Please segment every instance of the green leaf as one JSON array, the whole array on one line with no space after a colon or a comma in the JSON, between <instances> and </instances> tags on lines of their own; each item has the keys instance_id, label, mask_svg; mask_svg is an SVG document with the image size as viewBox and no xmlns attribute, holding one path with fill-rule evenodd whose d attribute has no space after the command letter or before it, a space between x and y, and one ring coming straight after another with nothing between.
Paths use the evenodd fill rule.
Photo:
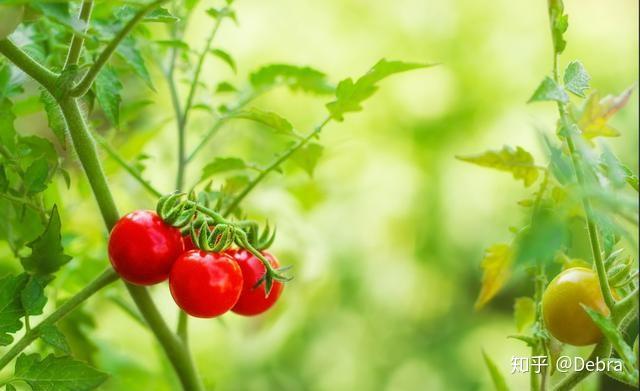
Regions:
<instances>
[{"instance_id":1,"label":"green leaf","mask_svg":"<svg viewBox=\"0 0 640 391\"><path fill-rule=\"evenodd\" d=\"M590 77L583 65L578 61L574 61L569 63L565 70L564 75L564 84L566 89L571 92L581 97L585 97L585 93L589 88Z\"/></svg>"},{"instance_id":2,"label":"green leaf","mask_svg":"<svg viewBox=\"0 0 640 391\"><path fill-rule=\"evenodd\" d=\"M5 387L5 391L17 391L15 387L10 384L6 384Z\"/></svg>"},{"instance_id":3,"label":"green leaf","mask_svg":"<svg viewBox=\"0 0 640 391\"><path fill-rule=\"evenodd\" d=\"M299 91L320 95L332 94L336 89L327 81L325 74L313 68L284 64L272 64L263 67L254 72L250 76L250 83L253 89L257 91L264 91L279 85L284 85L288 87L293 91Z\"/></svg>"},{"instance_id":4,"label":"green leaf","mask_svg":"<svg viewBox=\"0 0 640 391\"><path fill-rule=\"evenodd\" d=\"M160 7L153 10L146 15L143 20L145 22L170 23L174 23L180 19L173 15L165 8Z\"/></svg>"},{"instance_id":5,"label":"green leaf","mask_svg":"<svg viewBox=\"0 0 640 391\"><path fill-rule=\"evenodd\" d=\"M70 357L57 357L50 355L41 360L39 354L21 354L16 361L14 378L24 381L31 386L33 391L78 391L91 390L96 388L104 382L108 377L106 374Z\"/></svg>"},{"instance_id":6,"label":"green leaf","mask_svg":"<svg viewBox=\"0 0 640 391\"><path fill-rule=\"evenodd\" d=\"M45 304L46 306L47 300L44 290L47 284L52 280L52 276L38 275L28 276L30 277L21 293L21 303L26 315L38 315L42 314Z\"/></svg>"},{"instance_id":7,"label":"green leaf","mask_svg":"<svg viewBox=\"0 0 640 391\"><path fill-rule=\"evenodd\" d=\"M97 99L106 116L113 125L117 127L119 126L119 111L121 100L120 90L121 91L123 87L118 79L117 74L111 67L104 67L100 72L95 80L94 87Z\"/></svg>"},{"instance_id":8,"label":"green leaf","mask_svg":"<svg viewBox=\"0 0 640 391\"><path fill-rule=\"evenodd\" d=\"M481 264L483 271L482 284L481 289L475 304L475 309L480 310L500 291L506 282L510 274L513 257L511 246L501 243L490 246L486 251Z\"/></svg>"},{"instance_id":9,"label":"green leaf","mask_svg":"<svg viewBox=\"0 0 640 391\"><path fill-rule=\"evenodd\" d=\"M521 332L533 324L535 320L535 304L534 300L529 297L520 297L515 300L514 309L514 317L517 331Z\"/></svg>"},{"instance_id":10,"label":"green leaf","mask_svg":"<svg viewBox=\"0 0 640 391\"><path fill-rule=\"evenodd\" d=\"M556 54L561 54L564 50L566 46L566 42L563 36L568 28L568 16L564 12L564 5L562 0L548 0L550 22L551 26L554 50Z\"/></svg>"},{"instance_id":11,"label":"green leaf","mask_svg":"<svg viewBox=\"0 0 640 391\"><path fill-rule=\"evenodd\" d=\"M215 92L218 93L234 92L238 91L236 87L235 86L228 82L219 82L217 86Z\"/></svg>"},{"instance_id":12,"label":"green leaf","mask_svg":"<svg viewBox=\"0 0 640 391\"><path fill-rule=\"evenodd\" d=\"M521 147L514 148L510 146L504 146L500 151L487 151L481 154L465 156L456 156L457 159L484 167L492 168L498 170L512 173L514 179L522 179L526 187L534 183L537 179L539 175L539 170L536 166L532 155Z\"/></svg>"},{"instance_id":13,"label":"green leaf","mask_svg":"<svg viewBox=\"0 0 640 391\"><path fill-rule=\"evenodd\" d=\"M555 101L563 103L567 103L569 99L567 94L562 87L557 84L553 79L547 76L541 83L531 97L528 102L549 101Z\"/></svg>"},{"instance_id":14,"label":"green leaf","mask_svg":"<svg viewBox=\"0 0 640 391\"><path fill-rule=\"evenodd\" d=\"M273 112L262 111L262 110L255 108L241 111L231 114L232 117L250 120L260 123L282 133L289 134L293 132L293 127L291 123L279 115Z\"/></svg>"},{"instance_id":15,"label":"green leaf","mask_svg":"<svg viewBox=\"0 0 640 391\"><path fill-rule=\"evenodd\" d=\"M356 112L362 110L361 103L371 96L377 89L377 83L387 77L394 74L411 70L433 66L433 64L407 63L398 61L389 61L382 59L371 68L365 75L361 77L355 82L350 78L341 81L338 85L336 91L336 100L329 102L326 106L329 111L332 118L337 121L343 121L345 112Z\"/></svg>"},{"instance_id":16,"label":"green leaf","mask_svg":"<svg viewBox=\"0 0 640 391\"><path fill-rule=\"evenodd\" d=\"M41 328L40 329L39 336L43 341L57 349L66 354L71 354L71 350L69 345L64 335L56 326L51 324L48 324Z\"/></svg>"},{"instance_id":17,"label":"green leaf","mask_svg":"<svg viewBox=\"0 0 640 391\"><path fill-rule=\"evenodd\" d=\"M155 90L154 86L142 56L137 47L136 40L131 36L129 36L123 40L116 50L118 54L133 70L152 90Z\"/></svg>"},{"instance_id":18,"label":"green leaf","mask_svg":"<svg viewBox=\"0 0 640 391\"><path fill-rule=\"evenodd\" d=\"M183 50L183 51L188 52L191 50L189 45L185 42L181 40L160 40L152 41L156 44L167 47L172 48Z\"/></svg>"},{"instance_id":19,"label":"green leaf","mask_svg":"<svg viewBox=\"0 0 640 391\"><path fill-rule=\"evenodd\" d=\"M85 23L79 19L72 16L69 9L70 2L33 1L29 1L29 6L40 12L48 19L64 26L76 32L84 33Z\"/></svg>"},{"instance_id":20,"label":"green leaf","mask_svg":"<svg viewBox=\"0 0 640 391\"><path fill-rule=\"evenodd\" d=\"M228 65L233 71L235 74L237 71L237 69L235 61L229 53L221 49L212 49L211 52L212 54L220 59Z\"/></svg>"},{"instance_id":21,"label":"green leaf","mask_svg":"<svg viewBox=\"0 0 640 391\"><path fill-rule=\"evenodd\" d=\"M231 157L227 158L217 157L213 161L209 163L204 167L202 172L201 181L208 179L210 177L222 172L245 169L247 165L243 160L239 158Z\"/></svg>"},{"instance_id":22,"label":"green leaf","mask_svg":"<svg viewBox=\"0 0 640 391\"><path fill-rule=\"evenodd\" d=\"M609 341L615 350L630 368L635 368L637 364L637 359L631 347L626 342L623 335L617 328L610 318L605 316L599 312L583 304L580 304L583 308Z\"/></svg>"},{"instance_id":23,"label":"green leaf","mask_svg":"<svg viewBox=\"0 0 640 391\"><path fill-rule=\"evenodd\" d=\"M209 8L206 12L209 16L215 19L222 19L227 17L231 19L235 22L237 23L237 19L236 14L234 11L227 7L226 7L218 9L214 8Z\"/></svg>"},{"instance_id":24,"label":"green leaf","mask_svg":"<svg viewBox=\"0 0 640 391\"><path fill-rule=\"evenodd\" d=\"M496 391L508 391L509 389L503 375L493 361L483 349L482 352L485 364L490 374Z\"/></svg>"},{"instance_id":25,"label":"green leaf","mask_svg":"<svg viewBox=\"0 0 640 391\"><path fill-rule=\"evenodd\" d=\"M21 301L21 293L27 281L28 277L25 273L17 276L10 275L0 279L0 345L5 346L12 343L13 338L10 334L15 333L23 327L20 319L24 314L23 307Z\"/></svg>"},{"instance_id":26,"label":"green leaf","mask_svg":"<svg viewBox=\"0 0 640 391\"><path fill-rule=\"evenodd\" d=\"M323 146L317 143L310 143L296 151L291 158L293 162L298 165L307 172L309 176L313 176L314 171L321 156L323 151Z\"/></svg>"},{"instance_id":27,"label":"green leaf","mask_svg":"<svg viewBox=\"0 0 640 391\"><path fill-rule=\"evenodd\" d=\"M17 135L15 130L14 123L16 117L13 111L13 104L9 99L5 98L0 101L0 142L7 150L12 151L15 149Z\"/></svg>"},{"instance_id":28,"label":"green leaf","mask_svg":"<svg viewBox=\"0 0 640 391\"><path fill-rule=\"evenodd\" d=\"M49 92L44 89L41 89L40 100L44 106L47 115L49 128L50 128L64 149L66 149L66 130L67 128L65 120L59 107L53 96Z\"/></svg>"},{"instance_id":29,"label":"green leaf","mask_svg":"<svg viewBox=\"0 0 640 391\"><path fill-rule=\"evenodd\" d=\"M547 209L541 209L533 218L533 223L522 232L516 240L516 262L547 262L553 260L557 251L563 247L567 242L568 238L568 227L558 215Z\"/></svg>"},{"instance_id":30,"label":"green leaf","mask_svg":"<svg viewBox=\"0 0 640 391\"><path fill-rule=\"evenodd\" d=\"M54 205L50 215L49 222L43 233L33 241L26 245L32 249L31 255L22 258L21 262L26 270L32 273L39 274L51 274L56 272L62 266L71 260L71 256L64 254L64 250L61 241L61 226L60 217L56 206Z\"/></svg>"},{"instance_id":31,"label":"green leaf","mask_svg":"<svg viewBox=\"0 0 640 391\"><path fill-rule=\"evenodd\" d=\"M45 157L41 157L33 162L26 170L24 176L24 182L27 192L31 194L35 194L46 190L49 179L49 166Z\"/></svg>"}]
</instances>

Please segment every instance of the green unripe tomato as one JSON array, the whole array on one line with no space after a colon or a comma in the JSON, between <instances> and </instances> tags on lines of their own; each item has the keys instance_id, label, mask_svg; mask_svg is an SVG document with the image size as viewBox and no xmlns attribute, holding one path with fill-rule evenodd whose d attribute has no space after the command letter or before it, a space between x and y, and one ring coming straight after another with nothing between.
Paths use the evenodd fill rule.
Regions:
<instances>
[{"instance_id":1,"label":"green unripe tomato","mask_svg":"<svg viewBox=\"0 0 640 391\"><path fill-rule=\"evenodd\" d=\"M24 6L20 5L19 6L13 5L0 5L0 39L4 39L10 35L17 27L21 22L23 17L24 11Z\"/></svg>"},{"instance_id":2,"label":"green unripe tomato","mask_svg":"<svg viewBox=\"0 0 640 391\"><path fill-rule=\"evenodd\" d=\"M608 316L610 312L604 301L600 288L597 274L591 269L580 267L574 267L563 271L551 281L544 292L542 305L544 321L547 329L558 341L576 346L583 346L597 343L602 337L602 333L598 327L591 319L582 306L583 305Z\"/></svg>"}]
</instances>

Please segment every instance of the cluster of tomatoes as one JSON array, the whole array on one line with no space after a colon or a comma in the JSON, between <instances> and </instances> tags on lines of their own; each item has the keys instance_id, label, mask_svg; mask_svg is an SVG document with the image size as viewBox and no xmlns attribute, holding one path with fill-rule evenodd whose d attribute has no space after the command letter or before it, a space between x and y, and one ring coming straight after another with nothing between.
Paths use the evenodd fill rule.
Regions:
<instances>
[{"instance_id":1,"label":"cluster of tomatoes","mask_svg":"<svg viewBox=\"0 0 640 391\"><path fill-rule=\"evenodd\" d=\"M181 231L165 223L155 212L140 210L127 214L118 221L111 231L109 242L109 258L115 270L125 281L139 285L153 285L169 279L170 290L175 303L189 315L202 318L209 318L221 315L230 310L238 314L248 316L257 315L264 312L273 306L283 290L283 284L275 280L269 294L265 289L265 284L257 284L266 272L266 268L258 258L244 249L229 249L222 252L206 252L195 247L189 236L182 237ZM269 252L261 252L274 268L279 267L278 261Z\"/></svg>"}]
</instances>

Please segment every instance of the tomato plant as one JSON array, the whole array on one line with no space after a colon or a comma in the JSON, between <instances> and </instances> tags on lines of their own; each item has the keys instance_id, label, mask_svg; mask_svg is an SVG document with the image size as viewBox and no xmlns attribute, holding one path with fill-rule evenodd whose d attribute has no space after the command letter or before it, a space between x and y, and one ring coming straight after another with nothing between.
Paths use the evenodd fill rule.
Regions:
<instances>
[{"instance_id":1,"label":"tomato plant","mask_svg":"<svg viewBox=\"0 0 640 391\"><path fill-rule=\"evenodd\" d=\"M581 62L571 60L561 72L561 56L567 44L565 37L569 24L562 0L548 0L548 11L552 47L551 70L534 91L528 102L550 102L555 106L558 116L555 139L545 134L541 139L547 153L546 163L537 163L533 155L522 147L508 147L458 158L464 161L510 173L527 187L538 184L531 196L518 203L528 211L526 224L518 228L512 228L513 238L509 243L499 243L488 248L482 262L483 274L482 285L475 309L481 309L502 289L514 267L528 271L533 281L533 295L516 299L514 315L519 334L512 337L522 340L531 350L531 357L548 359L548 365L530 372L531 390L570 390L596 371L584 367L573 370L566 376L554 366L567 345L595 345L585 361L592 362L603 358L618 365L618 369L603 371L616 381L637 387L639 382L638 361L630 346L638 332L628 327L638 321L638 266L633 257L635 244L630 233L638 227L638 177L616 157L602 139L621 135L608 123L612 116L624 107L632 92L632 87L617 95L602 96L596 91L589 92L591 78ZM573 221L579 221L591 251L591 260L571 257L581 243L572 232ZM505 389L508 383L489 356L485 354L485 360L497 388Z\"/></svg>"},{"instance_id":2,"label":"tomato plant","mask_svg":"<svg viewBox=\"0 0 640 391\"><path fill-rule=\"evenodd\" d=\"M197 1L97 2L90 0L65 2L35 1L0 6L0 209L7 220L1 235L24 270L19 274L9 274L0 279L0 345L11 347L0 357L0 370L15 361L13 374L1 382L9 390L22 381L34 389L89 390L100 386L108 375L72 355L65 333L56 324L76 311L86 300L121 277L135 308L118 296L113 299L153 334L184 390L196 391L205 389L188 350L188 314L212 318L239 304L237 313L256 314L271 307L290 278L266 250L275 241L275 230L247 218L240 205L262 181L290 161L311 175L321 156L320 134L328 124L342 122L347 114L361 110L383 79L398 73L426 67L430 64L380 60L364 75L332 83L324 73L306 65L267 64L250 73L239 88L224 79L212 86L201 78L209 58L214 58L237 70L232 54L213 45L222 25L238 19L231 0L206 8ZM74 208L59 194L49 189L60 179L68 186L86 183L97 205L95 221L102 220L105 232L111 232L108 255L113 265L64 301L51 302L45 311L50 283L71 260L62 235L73 222L62 219L58 210ZM141 111L161 83L170 92L173 115L160 121L175 124L175 186L161 192L144 174L144 153L132 164L119 153L133 139L127 132L131 119L124 115ZM250 121L272 131L275 138L286 139L274 158L258 164L238 156L210 156L194 175L192 171L213 138L230 121ZM304 134L280 114L253 107L258 98L280 87L326 98L326 115ZM155 200L156 213L141 210L122 217L111 190L124 185L107 182L100 150L127 172L135 183ZM169 272L172 296L181 308L175 330L171 329L145 286L163 281ZM23 132L17 119L27 111L45 114L51 134L46 137ZM198 50L184 39L189 23L199 11L209 20L210 30ZM200 133L190 120L197 109L205 113L211 126ZM135 79L148 88L141 100L129 83ZM188 236L194 250L183 252L183 234ZM230 249L244 255L238 261L224 254ZM239 302L243 279L252 283ZM23 353L35 340L42 340L30 354ZM29 323L32 315L43 315L38 325ZM14 342L14 335L22 329L25 333ZM162 39L149 32L161 30ZM74 168L76 156L80 170Z\"/></svg>"}]
</instances>

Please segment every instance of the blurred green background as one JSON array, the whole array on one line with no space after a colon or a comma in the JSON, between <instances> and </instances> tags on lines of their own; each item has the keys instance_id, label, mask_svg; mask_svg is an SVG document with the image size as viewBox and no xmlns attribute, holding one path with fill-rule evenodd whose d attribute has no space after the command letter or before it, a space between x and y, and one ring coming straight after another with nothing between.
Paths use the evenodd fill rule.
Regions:
<instances>
[{"instance_id":1,"label":"blurred green background","mask_svg":"<svg viewBox=\"0 0 640 391\"><path fill-rule=\"evenodd\" d=\"M287 0L236 2L239 24L224 23L215 45L229 51L239 64L237 77L215 59L207 62L204 72L205 81L240 80L262 64L279 62L313 66L326 72L334 82L363 73L380 58L442 63L437 67L403 74L385 81L362 113L349 114L343 124L330 123L321 136L326 150L313 178L293 168L285 176L273 175L246 200L243 207L254 217L277 223L279 233L273 249L283 264L293 264L295 277L275 309L263 316L249 319L230 314L219 320L191 320L190 344L208 386L221 390L374 390L397 391L428 390L492 390L480 351L484 348L504 373L509 373L511 357L529 355L523 343L506 337L516 333L511 314L514 297L533 293L525 273L517 272L504 291L482 312L472 310L482 276L479 263L486 245L511 239L508 226L521 224L525 216L515 203L529 193L507 175L460 163L453 156L500 148L505 144L524 146L544 162L538 131L553 132L556 115L553 105L525 103L552 63L545 1L407 0L388 1L334 0L318 2ZM114 304L112 296L126 297L120 282L94 297L83 309L64 323L76 350L112 375L105 390L170 390L172 373L150 334ZM592 76L592 86L604 93L618 93L638 80L638 1L566 0L570 22L563 64L580 58ZM50 197L64 199L63 219L67 251L75 257L55 283L59 299L72 294L108 264L105 248L106 236L85 180L76 180L68 191L61 182ZM115 141L126 158L133 159L141 149L147 154L145 176L164 192L172 190L175 166L175 125L162 121L171 111L169 96L158 70L151 68L158 92L145 89L138 80L125 83L129 95L147 94L152 103L141 113L127 113L132 128ZM215 156L242 155L266 163L271 155L262 150L267 135L239 120L226 126L192 166L189 180L197 179L200 167ZM279 112L304 132L324 117L326 99L294 94L282 88L261 98L255 106ZM629 104L612 122L623 136L608 142L625 163L638 172L638 95L635 91ZM105 155L106 168L121 211L153 207L154 200ZM209 2L203 1L185 40L199 49L212 21L202 13ZM178 312L164 284L153 288L154 298L173 325ZM193 146L210 121L205 115L193 117L188 143ZM527 388L528 375L508 376L514 390ZM37 116L21 120L20 129L47 125ZM593 380L581 389L593 389Z\"/></svg>"}]
</instances>

